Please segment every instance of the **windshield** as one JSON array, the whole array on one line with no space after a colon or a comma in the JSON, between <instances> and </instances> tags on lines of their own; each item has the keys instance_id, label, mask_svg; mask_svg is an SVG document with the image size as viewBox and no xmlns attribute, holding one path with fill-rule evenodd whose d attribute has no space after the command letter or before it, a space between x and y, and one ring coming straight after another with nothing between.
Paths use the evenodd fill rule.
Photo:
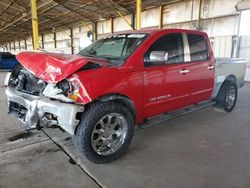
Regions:
<instances>
[{"instance_id":1,"label":"windshield","mask_svg":"<svg viewBox=\"0 0 250 188\"><path fill-rule=\"evenodd\" d=\"M134 50L139 46L146 37L146 34L121 34L119 35L114 35L97 41L80 51L78 55L108 59L111 64L116 65L122 64L127 57L131 55Z\"/></svg>"}]
</instances>

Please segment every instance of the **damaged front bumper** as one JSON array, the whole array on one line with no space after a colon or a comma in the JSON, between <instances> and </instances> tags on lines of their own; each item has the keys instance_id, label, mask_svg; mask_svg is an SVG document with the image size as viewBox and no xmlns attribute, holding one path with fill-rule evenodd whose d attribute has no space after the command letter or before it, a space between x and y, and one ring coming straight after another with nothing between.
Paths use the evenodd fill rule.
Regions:
<instances>
[{"instance_id":1,"label":"damaged front bumper","mask_svg":"<svg viewBox=\"0 0 250 188\"><path fill-rule=\"evenodd\" d=\"M19 119L25 124L27 129L34 129L40 127L38 126L45 127L49 127L53 125L57 125L66 131L73 135L75 131L76 126L79 124L79 120L77 118L77 114L84 111L84 106L78 105L77 104L63 103L59 101L49 99L49 98L30 95L22 92L20 92L13 88L7 86L6 92L9 109L9 113L13 115Z\"/></svg>"}]
</instances>

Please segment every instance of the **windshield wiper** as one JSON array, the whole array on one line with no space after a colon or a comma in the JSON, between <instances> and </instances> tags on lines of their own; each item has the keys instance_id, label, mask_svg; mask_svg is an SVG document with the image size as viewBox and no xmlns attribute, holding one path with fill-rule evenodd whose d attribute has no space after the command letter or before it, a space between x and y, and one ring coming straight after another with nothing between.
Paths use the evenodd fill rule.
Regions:
<instances>
[{"instance_id":1,"label":"windshield wiper","mask_svg":"<svg viewBox=\"0 0 250 188\"><path fill-rule=\"evenodd\" d=\"M103 58L110 60L123 60L121 58L117 57L103 56L97 56Z\"/></svg>"},{"instance_id":2,"label":"windshield wiper","mask_svg":"<svg viewBox=\"0 0 250 188\"><path fill-rule=\"evenodd\" d=\"M85 53L79 54L80 55L90 57L101 59L107 60L109 64L112 64L113 66L113 61L122 61L124 60L118 57L111 57L103 55L98 55L92 54L94 53L90 51L92 50L87 50L86 48Z\"/></svg>"},{"instance_id":3,"label":"windshield wiper","mask_svg":"<svg viewBox=\"0 0 250 188\"><path fill-rule=\"evenodd\" d=\"M95 54L89 50L86 50L87 54L87 56L94 57L95 57ZM86 53L85 52L85 54L86 54Z\"/></svg>"},{"instance_id":4,"label":"windshield wiper","mask_svg":"<svg viewBox=\"0 0 250 188\"><path fill-rule=\"evenodd\" d=\"M92 54L87 50L85 51L88 53L78 54L80 55L88 57L98 58L99 59L103 59L108 61L108 63L110 63L110 59L106 57L102 56L100 56Z\"/></svg>"}]
</instances>

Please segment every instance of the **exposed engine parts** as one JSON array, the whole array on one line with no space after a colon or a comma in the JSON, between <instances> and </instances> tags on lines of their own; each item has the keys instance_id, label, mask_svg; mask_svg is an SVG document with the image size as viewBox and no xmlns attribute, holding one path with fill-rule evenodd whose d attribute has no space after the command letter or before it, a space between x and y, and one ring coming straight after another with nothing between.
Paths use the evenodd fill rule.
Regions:
<instances>
[{"instance_id":1,"label":"exposed engine parts","mask_svg":"<svg viewBox=\"0 0 250 188\"><path fill-rule=\"evenodd\" d=\"M40 96L47 84L43 81L35 77L35 76L20 65L11 73L11 74L9 82L9 85L15 88L16 90L33 95Z\"/></svg>"}]
</instances>

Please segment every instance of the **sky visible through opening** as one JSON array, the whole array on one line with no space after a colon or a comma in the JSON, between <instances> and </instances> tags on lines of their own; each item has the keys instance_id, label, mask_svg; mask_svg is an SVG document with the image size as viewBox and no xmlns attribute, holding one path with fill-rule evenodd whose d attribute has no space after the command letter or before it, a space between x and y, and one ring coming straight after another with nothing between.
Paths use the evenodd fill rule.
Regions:
<instances>
[{"instance_id":1,"label":"sky visible through opening","mask_svg":"<svg viewBox=\"0 0 250 188\"><path fill-rule=\"evenodd\" d=\"M247 11L243 11L241 15L240 31L240 35L242 36L243 35L250 35L250 28L249 24L250 16L250 10L245 10Z\"/></svg>"}]
</instances>

